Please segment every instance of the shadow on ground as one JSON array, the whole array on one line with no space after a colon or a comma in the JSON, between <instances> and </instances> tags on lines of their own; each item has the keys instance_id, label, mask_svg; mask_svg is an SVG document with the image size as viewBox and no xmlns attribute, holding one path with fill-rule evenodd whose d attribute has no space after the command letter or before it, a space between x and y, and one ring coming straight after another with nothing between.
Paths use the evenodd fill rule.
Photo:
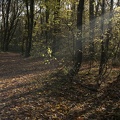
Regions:
<instances>
[{"instance_id":1,"label":"shadow on ground","mask_svg":"<svg viewBox=\"0 0 120 120\"><path fill-rule=\"evenodd\" d=\"M57 65L54 61L54 63L52 62L51 61L52 65L51 67L51 65L47 65L43 64L44 60L43 58L25 58L20 55L21 54L11 53L0 53L0 79L6 79L18 77L26 75L31 74L39 73L40 71L43 72L45 71L54 69Z\"/></svg>"},{"instance_id":2,"label":"shadow on ground","mask_svg":"<svg viewBox=\"0 0 120 120\"><path fill-rule=\"evenodd\" d=\"M120 103L119 104L120 96L120 90L119 88L120 84L120 80L115 80L102 89L100 89L96 92L89 90L84 87L82 87L80 83L81 82L80 80L76 80L70 81L66 76L64 71L55 72L55 73L50 72L49 74L47 73L41 78L40 74L36 77L28 78L25 82L24 78L20 80L21 79L15 79L8 84L10 84L7 88L6 85L6 81L4 81L2 86L0 90L0 112L1 120L16 120L18 119L23 120L27 119L28 120L39 120L37 119L46 120L91 120L108 120L119 120L120 118L120 111L119 107ZM10 65L13 61L13 66L20 60L18 55L18 60L17 59L15 63L14 62L12 58L11 60ZM29 65L27 66L30 66L31 62L26 62L25 61L20 63L23 65L23 69L25 67L23 63L28 63ZM15 76L17 72L16 72L9 77L8 76L9 80ZM36 64L37 60L33 60L32 65ZM4 64L5 65L9 63L4 63L5 61L3 61ZM18 68L16 66L16 71L17 71ZM28 73L30 73L29 70Z\"/></svg>"}]
</instances>

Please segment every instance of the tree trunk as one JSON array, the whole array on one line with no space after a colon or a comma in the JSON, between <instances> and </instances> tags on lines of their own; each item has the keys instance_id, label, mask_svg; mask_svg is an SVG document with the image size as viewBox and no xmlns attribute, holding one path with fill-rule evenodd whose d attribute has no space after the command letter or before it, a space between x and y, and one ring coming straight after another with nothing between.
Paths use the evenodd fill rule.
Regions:
<instances>
[{"instance_id":1,"label":"tree trunk","mask_svg":"<svg viewBox=\"0 0 120 120\"><path fill-rule=\"evenodd\" d=\"M112 16L113 4L113 0L111 0L110 3L110 7L109 20L110 20L108 24L109 27L106 33L106 38L107 39L103 40L105 38L102 39L101 46L101 57L99 71L99 75L102 76L104 69L108 61L108 56L109 44L111 37L112 33L112 29L111 22ZM104 11L105 8L104 7L105 1L103 0L102 13L103 19L102 17L101 23L101 27L102 33L103 35L103 30L104 30L103 26L104 22L104 17L105 9Z\"/></svg>"},{"instance_id":2,"label":"tree trunk","mask_svg":"<svg viewBox=\"0 0 120 120\"><path fill-rule=\"evenodd\" d=\"M78 5L77 12L77 24L78 34L76 42L76 48L75 59L75 63L73 67L69 72L69 77L72 79L77 73L78 75L79 70L81 66L83 53L82 48L82 38L83 40L82 33L82 24L83 16L84 4L84 0L80 0Z\"/></svg>"},{"instance_id":3,"label":"tree trunk","mask_svg":"<svg viewBox=\"0 0 120 120\"><path fill-rule=\"evenodd\" d=\"M9 30L9 12L10 12L10 4L11 4L11 0L8 1L8 3L7 3L7 8L6 8L6 17L5 18L4 7L3 7L3 17L4 17L4 40L3 40L3 50L5 52L8 51L8 39L7 39L9 36L8 36L8 33L9 31L8 30ZM4 1L3 1L3 4L4 4ZM3 6L4 6L4 5Z\"/></svg>"},{"instance_id":4,"label":"tree trunk","mask_svg":"<svg viewBox=\"0 0 120 120\"><path fill-rule=\"evenodd\" d=\"M49 22L49 15L48 2L47 4L48 0L45 0L46 4L46 28L45 32L46 42L46 47L47 49L48 37L48 33L47 26Z\"/></svg>"},{"instance_id":5,"label":"tree trunk","mask_svg":"<svg viewBox=\"0 0 120 120\"><path fill-rule=\"evenodd\" d=\"M103 41L104 37L103 39L104 25L104 20L105 6L105 0L102 0L102 8L101 21L101 29L102 33L101 38L102 39L101 46L101 56L99 70L99 75L101 76L103 72L104 65L105 61L105 53L104 40Z\"/></svg>"},{"instance_id":6,"label":"tree trunk","mask_svg":"<svg viewBox=\"0 0 120 120\"><path fill-rule=\"evenodd\" d=\"M89 3L89 23L90 27L89 36L89 41L90 39L89 45L90 59L90 67L92 64L92 62L94 58L94 33L95 21L94 8L94 3L95 1L94 0L90 0Z\"/></svg>"},{"instance_id":7,"label":"tree trunk","mask_svg":"<svg viewBox=\"0 0 120 120\"><path fill-rule=\"evenodd\" d=\"M9 44L11 41L15 32L17 26L18 20L19 19L17 19L20 14L19 15L18 6L18 0L14 1L8 0L10 1L6 1L2 0L1 6L2 8L2 12L1 10L2 14L2 22L1 26L2 30L2 41L1 45L2 44L1 46L3 51L8 51L8 48Z\"/></svg>"},{"instance_id":8,"label":"tree trunk","mask_svg":"<svg viewBox=\"0 0 120 120\"><path fill-rule=\"evenodd\" d=\"M29 57L30 55L31 47L32 43L32 39L33 27L34 13L34 0L29 0L31 1L26 0L26 4L27 14L27 33L26 46L25 53L25 57ZM30 11L28 8L30 7ZM30 5L29 4L30 1Z\"/></svg>"},{"instance_id":9,"label":"tree trunk","mask_svg":"<svg viewBox=\"0 0 120 120\"><path fill-rule=\"evenodd\" d=\"M52 56L55 56L56 51L57 52L59 45L59 40L58 35L60 31L60 26L59 28L60 24L59 14L60 6L60 0L57 0L57 2L55 2L55 6L54 15L54 33L53 37L52 50Z\"/></svg>"}]
</instances>

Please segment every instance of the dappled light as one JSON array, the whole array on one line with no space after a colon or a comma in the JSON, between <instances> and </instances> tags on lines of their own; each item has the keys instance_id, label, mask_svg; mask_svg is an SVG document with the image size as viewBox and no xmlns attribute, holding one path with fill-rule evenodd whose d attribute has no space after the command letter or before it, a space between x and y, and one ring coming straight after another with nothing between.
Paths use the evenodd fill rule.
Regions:
<instances>
[{"instance_id":1,"label":"dappled light","mask_svg":"<svg viewBox=\"0 0 120 120\"><path fill-rule=\"evenodd\" d=\"M0 120L120 120L120 0L0 0Z\"/></svg>"},{"instance_id":2,"label":"dappled light","mask_svg":"<svg viewBox=\"0 0 120 120\"><path fill-rule=\"evenodd\" d=\"M0 84L1 104L0 108L1 114L1 119L38 119L36 118L44 119L60 119L71 120L76 119L81 117L91 119L105 119L111 116L112 117L118 119L119 117L119 108L118 110L120 96L119 92L119 87L120 85L119 80L116 79L116 74L115 72L117 69L113 71L113 79L110 77L106 78L108 82L101 87L98 91L94 91L82 85L96 84L91 82L95 80L93 80L92 74L96 75L95 74L96 68L94 68L90 76L85 75L86 67L81 68L81 74L75 77L72 83L66 76L65 70L57 70L60 72L57 72L49 66L43 70L41 70L43 66L40 59L35 59L31 58L27 59L23 58L18 54L8 53L9 54L2 53L0 55L2 59L1 60L2 65L6 66L2 74L2 67L1 65L0 72ZM9 68L10 73L6 77L5 72L6 74ZM7 57L9 57L9 61L5 61ZM25 65L26 61L28 63L27 68ZM13 68L11 71L9 67ZM20 66L19 72L17 71ZM11 65L9 62L13 62ZM31 74L31 70L33 71Z\"/></svg>"}]
</instances>

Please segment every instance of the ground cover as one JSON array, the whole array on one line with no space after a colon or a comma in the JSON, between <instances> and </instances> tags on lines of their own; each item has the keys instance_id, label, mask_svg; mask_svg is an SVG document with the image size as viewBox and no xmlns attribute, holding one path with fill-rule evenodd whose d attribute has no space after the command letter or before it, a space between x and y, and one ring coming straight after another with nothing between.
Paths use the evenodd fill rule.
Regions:
<instances>
[{"instance_id":1,"label":"ground cover","mask_svg":"<svg viewBox=\"0 0 120 120\"><path fill-rule=\"evenodd\" d=\"M0 119L3 120L120 120L120 80L116 78L119 68L114 68L111 73L109 77L105 78L105 81L97 91L92 91L81 85L81 83L85 85L91 86L95 86L96 74L96 68L93 68L89 74L85 74L89 71L84 66L81 70L77 76L71 81L65 77L65 69L59 69L59 65L57 61L50 61L50 64L45 64L43 58L25 58L18 54L14 53L0 53Z\"/></svg>"}]
</instances>

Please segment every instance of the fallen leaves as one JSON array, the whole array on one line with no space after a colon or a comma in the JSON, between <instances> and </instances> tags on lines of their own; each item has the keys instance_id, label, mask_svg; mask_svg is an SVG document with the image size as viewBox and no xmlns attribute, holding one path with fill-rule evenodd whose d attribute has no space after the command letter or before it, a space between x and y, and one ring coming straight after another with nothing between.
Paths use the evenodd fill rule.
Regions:
<instances>
[{"instance_id":1,"label":"fallen leaves","mask_svg":"<svg viewBox=\"0 0 120 120\"><path fill-rule=\"evenodd\" d=\"M54 67L53 65L51 69L49 65L44 66L43 62L38 59L26 59L22 58L17 54L12 55L8 54L1 57L0 63L3 63L2 68L0 68L0 75L4 75L0 79L0 108L1 120L74 120L99 119L108 118L118 118L120 115L120 111L119 107L120 105L119 100L120 96L119 91L120 93L119 85L120 87L120 81L116 80L109 80L107 84L103 85L101 89L97 92L92 92L80 86L79 82L79 76L77 81L71 82L64 77L64 72L57 73L53 74ZM83 74L83 82L92 84L93 77L92 79L90 75L84 75L85 71L81 74ZM10 69L11 66L14 69Z\"/></svg>"}]
</instances>

